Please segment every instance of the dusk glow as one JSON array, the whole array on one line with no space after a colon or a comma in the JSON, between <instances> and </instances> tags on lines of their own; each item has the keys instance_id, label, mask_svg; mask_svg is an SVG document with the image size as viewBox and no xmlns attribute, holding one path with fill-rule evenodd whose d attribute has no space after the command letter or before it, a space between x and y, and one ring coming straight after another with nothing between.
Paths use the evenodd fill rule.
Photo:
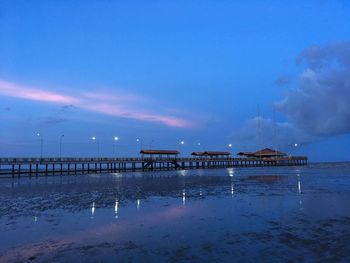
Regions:
<instances>
[{"instance_id":1,"label":"dusk glow","mask_svg":"<svg viewBox=\"0 0 350 263\"><path fill-rule=\"evenodd\" d=\"M350 72L350 0L266 1L259 0L95 1L70 0L60 1L41 1L4 0L0 4L0 262L136 262L168 263L178 262L350 262Z\"/></svg>"},{"instance_id":2,"label":"dusk glow","mask_svg":"<svg viewBox=\"0 0 350 263\"><path fill-rule=\"evenodd\" d=\"M76 94L75 97L64 95L54 92L37 88L27 87L3 81L0 81L0 96L14 97L14 98L51 103L60 104L72 104L77 107L86 110L118 117L143 121L159 123L168 126L182 128L191 127L190 121L170 116L161 115L154 113L146 113L141 109L137 109L130 105L130 101L137 100L142 101L141 97L137 98L137 96L133 97L128 95L124 96L113 95L109 96L104 93L88 93Z\"/></svg>"},{"instance_id":3,"label":"dusk glow","mask_svg":"<svg viewBox=\"0 0 350 263\"><path fill-rule=\"evenodd\" d=\"M345 1L295 1L287 3L254 1L216 2L218 1L182 2L142 2L128 3L110 1L87 4L79 0L72 5L61 2L42 2L23 4L11 1L0 5L2 11L0 33L0 118L2 124L0 142L3 156L32 156L38 153L38 143L30 136L38 130L45 134L44 156L58 156L57 140L61 134L66 134L64 142L64 154L90 156L92 151L86 142L92 131L101 141L101 155L113 154L110 139L116 132L122 139L118 148L125 156L138 154L138 149L133 142L142 136L142 145L168 149L181 149L188 155L192 150L244 151L254 151L265 148L276 148L291 154L306 154L314 161L344 160L350 155L349 80L350 29L347 25L350 14L350 5ZM179 145L179 137L187 143Z\"/></svg>"}]
</instances>

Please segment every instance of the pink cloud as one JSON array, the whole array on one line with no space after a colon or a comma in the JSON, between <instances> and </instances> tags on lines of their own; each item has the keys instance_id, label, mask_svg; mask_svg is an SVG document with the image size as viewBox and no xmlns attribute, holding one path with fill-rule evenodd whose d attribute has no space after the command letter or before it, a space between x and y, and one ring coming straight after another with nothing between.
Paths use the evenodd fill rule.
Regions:
<instances>
[{"instance_id":1,"label":"pink cloud","mask_svg":"<svg viewBox=\"0 0 350 263\"><path fill-rule=\"evenodd\" d=\"M123 93L120 92L116 94L107 90L101 90L99 91L89 92L83 93L83 96L88 99L91 99L103 101L137 101L143 98L139 96L133 94Z\"/></svg>"},{"instance_id":2,"label":"pink cloud","mask_svg":"<svg viewBox=\"0 0 350 263\"><path fill-rule=\"evenodd\" d=\"M34 88L23 86L8 82L2 81L0 79L0 95L5 96L13 97L30 100L50 102L57 103L68 104L76 103L79 101L72 97L67 96L56 93L50 91Z\"/></svg>"},{"instance_id":3,"label":"pink cloud","mask_svg":"<svg viewBox=\"0 0 350 263\"><path fill-rule=\"evenodd\" d=\"M182 128L193 126L189 121L174 117L163 115L147 113L133 109L127 109L109 104L101 103L102 104L81 103L80 107L85 109L91 111L102 113L113 116L117 116L127 118L139 120L143 121L154 122L162 123L168 126Z\"/></svg>"},{"instance_id":4,"label":"pink cloud","mask_svg":"<svg viewBox=\"0 0 350 263\"><path fill-rule=\"evenodd\" d=\"M149 122L160 123L167 126L179 128L185 128L193 126L189 121L181 118L168 115L165 115L151 112L132 105L132 102L142 102L142 97L131 94L119 92L118 94L105 92L87 92L79 94L76 96L69 96L47 90L46 89L30 87L0 80L0 96L14 97L21 99L60 104L74 104L75 106L84 110L122 118L131 119Z\"/></svg>"}]
</instances>

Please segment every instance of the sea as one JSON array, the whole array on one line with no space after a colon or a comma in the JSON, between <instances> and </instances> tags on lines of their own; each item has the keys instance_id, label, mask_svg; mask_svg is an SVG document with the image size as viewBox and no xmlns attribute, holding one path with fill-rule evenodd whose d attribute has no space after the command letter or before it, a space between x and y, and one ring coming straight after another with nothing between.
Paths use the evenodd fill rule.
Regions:
<instances>
[{"instance_id":1,"label":"sea","mask_svg":"<svg viewBox=\"0 0 350 263\"><path fill-rule=\"evenodd\" d=\"M350 262L350 163L315 163L307 166L239 168L122 173L58 176L45 176L29 178L0 178L0 262Z\"/></svg>"}]
</instances>

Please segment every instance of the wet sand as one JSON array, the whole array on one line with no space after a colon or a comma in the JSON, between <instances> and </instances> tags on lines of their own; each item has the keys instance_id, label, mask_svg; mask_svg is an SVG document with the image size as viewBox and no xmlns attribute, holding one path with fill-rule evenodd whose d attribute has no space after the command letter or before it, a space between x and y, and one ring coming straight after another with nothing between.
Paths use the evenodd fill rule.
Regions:
<instances>
[{"instance_id":1,"label":"wet sand","mask_svg":"<svg viewBox=\"0 0 350 263\"><path fill-rule=\"evenodd\" d=\"M73 176L62 176L0 180L0 262L237 262L350 262L350 166L346 164L338 165L329 164L306 167L204 170Z\"/></svg>"}]
</instances>

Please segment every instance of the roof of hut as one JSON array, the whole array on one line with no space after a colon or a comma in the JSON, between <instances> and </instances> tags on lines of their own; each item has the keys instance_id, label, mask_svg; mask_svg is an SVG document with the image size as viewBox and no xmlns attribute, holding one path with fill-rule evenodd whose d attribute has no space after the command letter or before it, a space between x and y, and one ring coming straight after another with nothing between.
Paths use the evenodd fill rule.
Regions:
<instances>
[{"instance_id":1,"label":"roof of hut","mask_svg":"<svg viewBox=\"0 0 350 263\"><path fill-rule=\"evenodd\" d=\"M205 151L205 154L208 155L214 156L219 155L228 155L232 154L230 152L222 151Z\"/></svg>"},{"instance_id":2,"label":"roof of hut","mask_svg":"<svg viewBox=\"0 0 350 263\"><path fill-rule=\"evenodd\" d=\"M257 157L268 156L286 156L287 154L276 150L268 149L270 148L265 148L265 149L258 151L254 152L253 155Z\"/></svg>"},{"instance_id":3,"label":"roof of hut","mask_svg":"<svg viewBox=\"0 0 350 263\"><path fill-rule=\"evenodd\" d=\"M142 150L141 149L140 154L157 154L172 155L176 155L180 153L179 151L175 150L151 150L147 149L149 150Z\"/></svg>"}]
</instances>

